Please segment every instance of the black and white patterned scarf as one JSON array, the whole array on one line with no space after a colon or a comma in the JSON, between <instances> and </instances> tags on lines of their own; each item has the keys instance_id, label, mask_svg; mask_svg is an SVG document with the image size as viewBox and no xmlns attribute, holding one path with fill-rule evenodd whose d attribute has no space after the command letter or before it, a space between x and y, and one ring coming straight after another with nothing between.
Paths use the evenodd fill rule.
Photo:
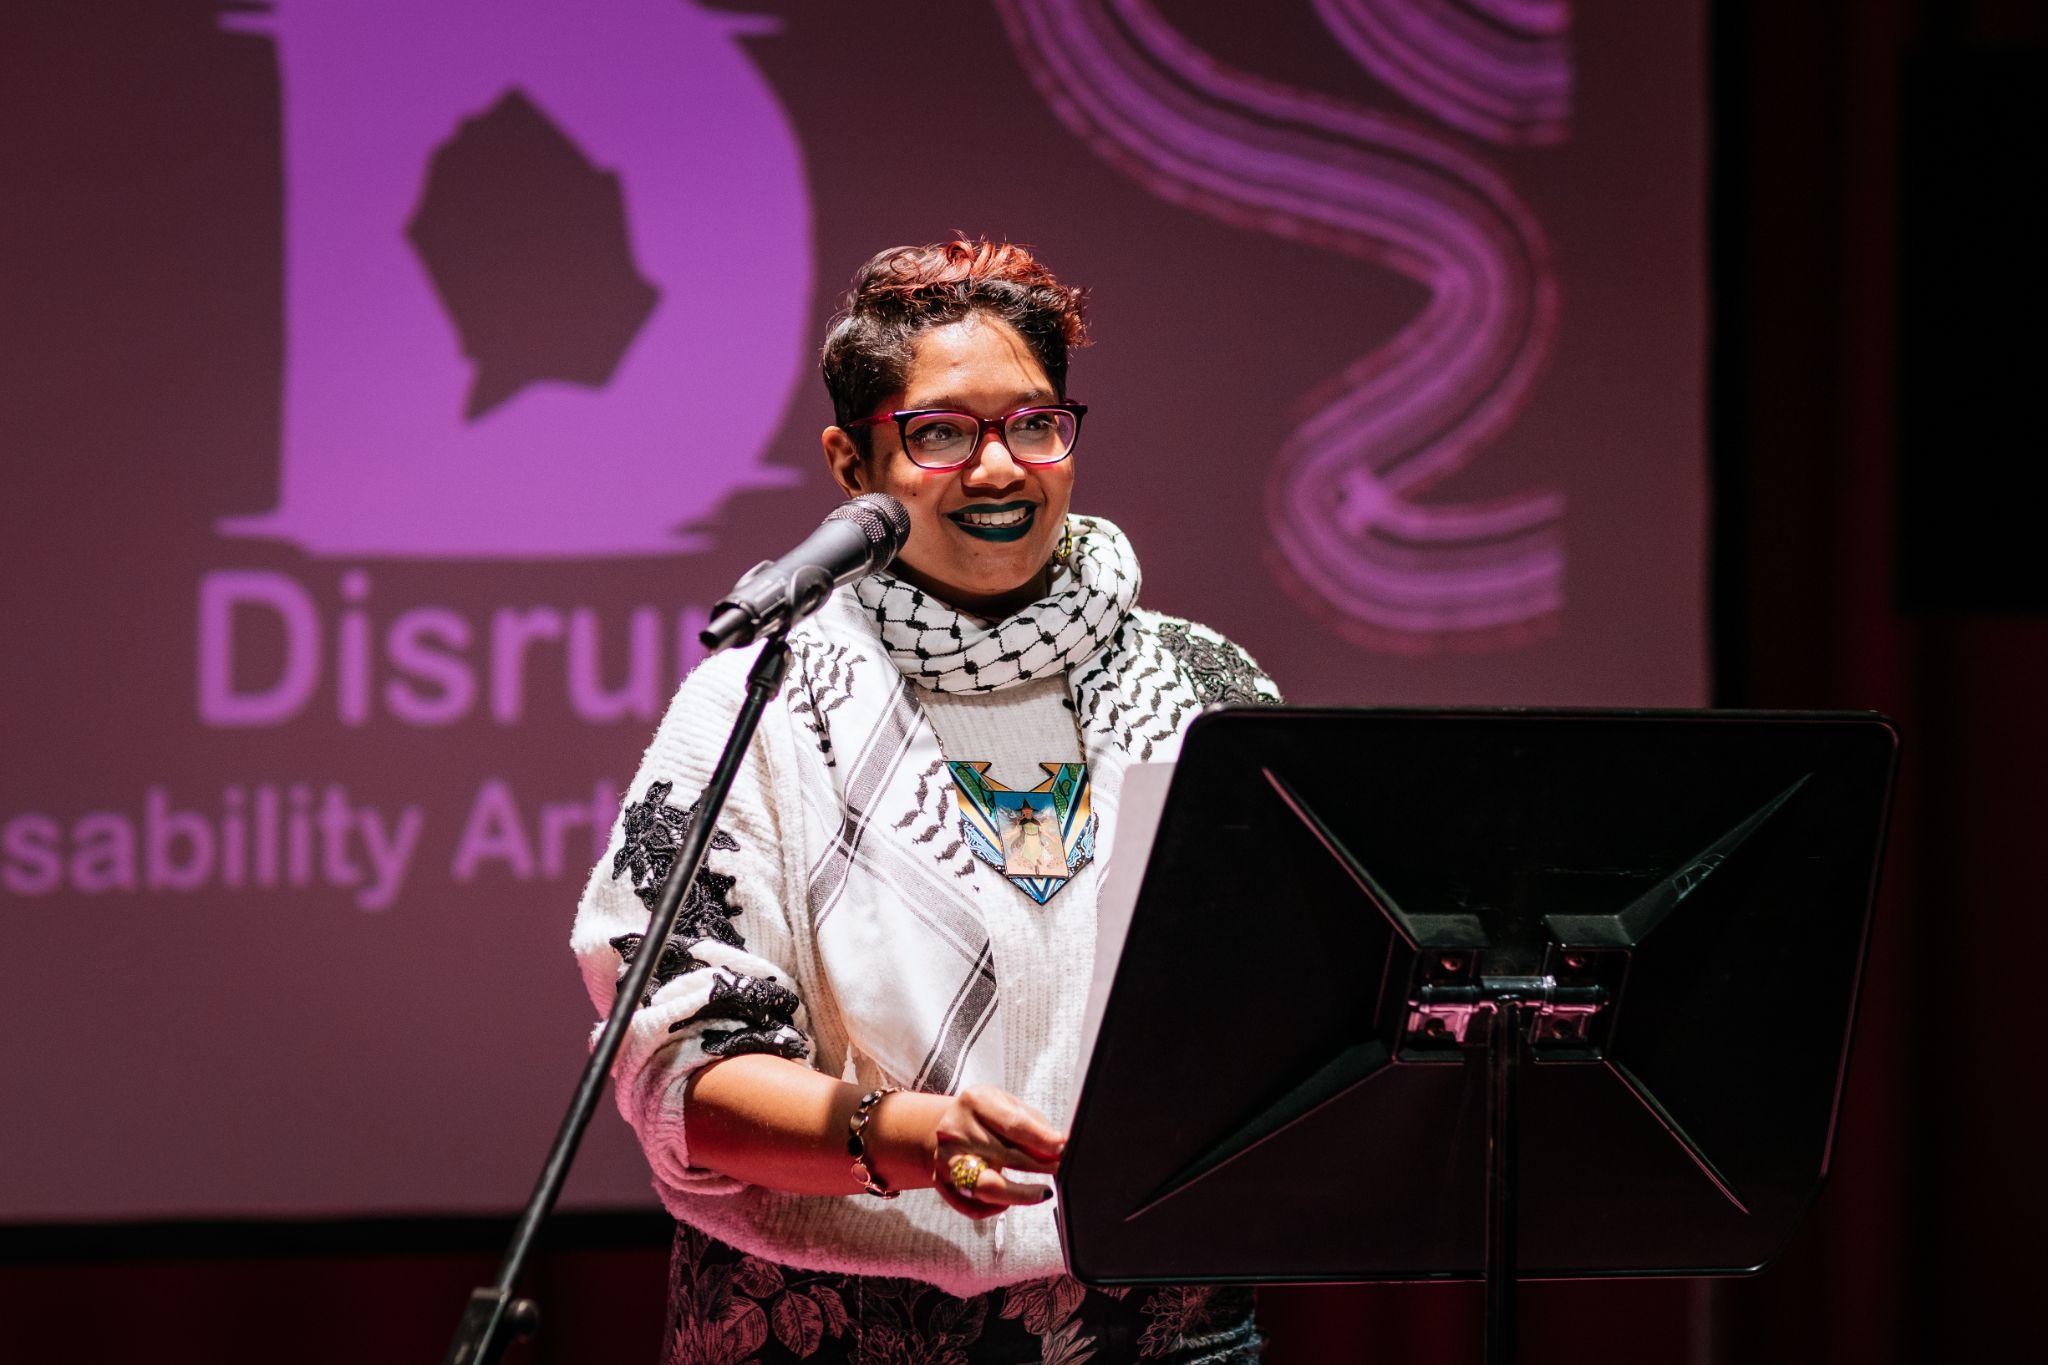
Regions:
<instances>
[{"instance_id":1,"label":"black and white patterned scarf","mask_svg":"<svg viewBox=\"0 0 2048 1365\"><path fill-rule=\"evenodd\" d=\"M1065 569L1056 574L1051 593L999 622L984 622L891 575L878 573L857 581L852 591L873 618L893 662L904 675L926 689L954 693L983 693L1080 667L1108 646L1136 602L1141 580L1136 559L1122 531L1104 519L1074 515L1068 518L1070 545Z\"/></svg>"}]
</instances>

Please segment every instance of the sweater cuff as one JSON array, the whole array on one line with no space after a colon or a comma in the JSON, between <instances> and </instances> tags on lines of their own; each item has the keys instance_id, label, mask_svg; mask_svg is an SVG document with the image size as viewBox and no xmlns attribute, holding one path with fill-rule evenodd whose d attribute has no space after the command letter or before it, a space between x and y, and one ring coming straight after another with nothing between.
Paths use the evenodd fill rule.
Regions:
<instances>
[{"instance_id":1,"label":"sweater cuff","mask_svg":"<svg viewBox=\"0 0 2048 1365\"><path fill-rule=\"evenodd\" d=\"M706 1196L735 1194L747 1188L745 1181L690 1164L687 1141L684 1098L689 1077L697 1068L669 1074L662 1097L643 1111L639 1126L643 1149L648 1155L657 1186L692 1195Z\"/></svg>"}]
</instances>

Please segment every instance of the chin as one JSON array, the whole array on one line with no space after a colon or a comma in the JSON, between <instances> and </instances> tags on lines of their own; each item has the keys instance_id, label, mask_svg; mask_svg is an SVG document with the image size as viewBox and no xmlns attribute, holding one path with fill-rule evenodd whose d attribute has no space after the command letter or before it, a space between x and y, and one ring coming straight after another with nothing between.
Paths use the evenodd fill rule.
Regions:
<instances>
[{"instance_id":1,"label":"chin","mask_svg":"<svg viewBox=\"0 0 2048 1365\"><path fill-rule=\"evenodd\" d=\"M1015 574L992 575L956 580L965 591L977 597L1001 597L1020 591L1030 585L1035 575L1034 570Z\"/></svg>"},{"instance_id":2,"label":"chin","mask_svg":"<svg viewBox=\"0 0 2048 1365\"><path fill-rule=\"evenodd\" d=\"M1044 556L1033 558L1024 555L997 566L981 559L971 565L912 567L912 575L922 580L927 589L959 605L1006 598L1031 588L1050 551Z\"/></svg>"},{"instance_id":3,"label":"chin","mask_svg":"<svg viewBox=\"0 0 2048 1365\"><path fill-rule=\"evenodd\" d=\"M1006 557L999 565L982 564L980 573L973 576L979 585L977 590L988 593L1005 593L1025 587L1038 575L1052 555L1051 547L1046 547L1043 551Z\"/></svg>"}]
</instances>

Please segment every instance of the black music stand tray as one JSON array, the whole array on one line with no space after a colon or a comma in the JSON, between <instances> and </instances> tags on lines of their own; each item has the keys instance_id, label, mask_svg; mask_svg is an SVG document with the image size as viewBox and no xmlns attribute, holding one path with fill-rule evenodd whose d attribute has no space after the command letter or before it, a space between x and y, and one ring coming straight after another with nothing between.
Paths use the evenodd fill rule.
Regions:
<instances>
[{"instance_id":1,"label":"black music stand tray","mask_svg":"<svg viewBox=\"0 0 2048 1365\"><path fill-rule=\"evenodd\" d=\"M1753 1273L1780 1253L1826 1174L1839 1108L1893 776L1897 735L1875 714L1324 710L1224 708L1191 728L1167 797L1079 1099L1059 1180L1061 1231L1073 1273L1094 1283L1487 1280L1487 1360L1512 1360L1514 1279Z\"/></svg>"}]
</instances>

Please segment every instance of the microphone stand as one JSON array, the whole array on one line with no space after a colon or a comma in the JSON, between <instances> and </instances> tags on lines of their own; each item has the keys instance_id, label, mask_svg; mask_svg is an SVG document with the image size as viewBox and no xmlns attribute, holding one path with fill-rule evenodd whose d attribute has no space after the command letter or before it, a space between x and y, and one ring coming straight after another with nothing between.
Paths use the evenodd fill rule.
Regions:
<instances>
[{"instance_id":1,"label":"microphone stand","mask_svg":"<svg viewBox=\"0 0 2048 1365\"><path fill-rule=\"evenodd\" d=\"M517 1223L494 1284L473 1290L443 1365L496 1365L512 1339L529 1337L538 1327L539 1309L531 1299L514 1297L514 1289L541 1226L558 1197L634 1013L677 920L688 889L693 884L735 776L766 705L786 676L790 659L786 636L790 621L803 613L792 611L763 636L765 643L749 674L746 697L663 886L640 949L621 980L610 1013L578 1081L572 1100L543 1164L540 1175Z\"/></svg>"}]
</instances>

